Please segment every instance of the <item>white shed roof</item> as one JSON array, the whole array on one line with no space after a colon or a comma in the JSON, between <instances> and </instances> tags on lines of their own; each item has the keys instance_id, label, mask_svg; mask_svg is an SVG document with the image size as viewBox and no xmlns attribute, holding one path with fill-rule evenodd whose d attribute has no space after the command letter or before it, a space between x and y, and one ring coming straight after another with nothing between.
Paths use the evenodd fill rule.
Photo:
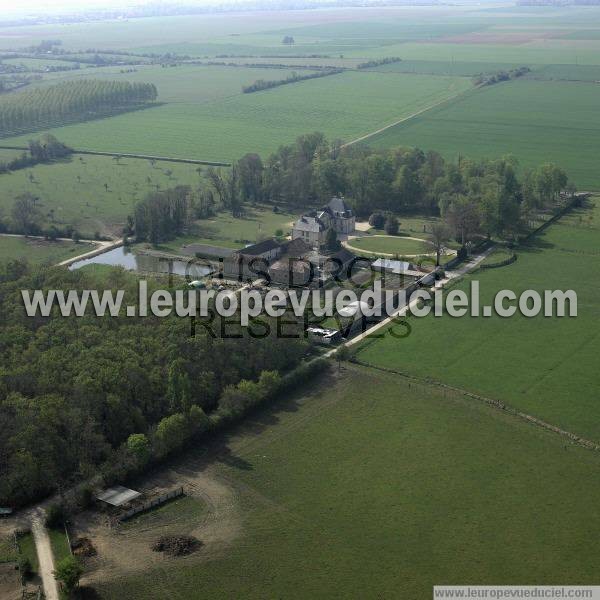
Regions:
<instances>
[{"instance_id":1,"label":"white shed roof","mask_svg":"<svg viewBox=\"0 0 600 600\"><path fill-rule=\"evenodd\" d=\"M372 268L389 271L396 274L401 274L419 277L424 274L418 271L417 271L411 263L404 261L400 261L396 260L379 258L372 263Z\"/></svg>"},{"instance_id":2,"label":"white shed roof","mask_svg":"<svg viewBox=\"0 0 600 600\"><path fill-rule=\"evenodd\" d=\"M115 486L105 490L96 496L97 499L113 506L121 506L135 499L141 495L139 492L120 486Z\"/></svg>"}]
</instances>

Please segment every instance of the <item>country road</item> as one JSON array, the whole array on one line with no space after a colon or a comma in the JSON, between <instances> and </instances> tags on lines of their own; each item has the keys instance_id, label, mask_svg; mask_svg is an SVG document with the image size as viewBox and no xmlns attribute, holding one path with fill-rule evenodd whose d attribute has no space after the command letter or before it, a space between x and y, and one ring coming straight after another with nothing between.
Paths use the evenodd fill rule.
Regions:
<instances>
[{"instance_id":1,"label":"country road","mask_svg":"<svg viewBox=\"0 0 600 600\"><path fill-rule=\"evenodd\" d=\"M387 327L396 317L405 316L410 309L418 303L419 298L416 298L400 307L391 315L362 333L343 344L348 347L357 344L381 329ZM444 279L436 283L434 287L430 288L430 291L434 291L437 287L441 287L477 268L482 261L487 257L489 253L494 249L493 245L481 254L475 257L455 271L450 271ZM333 356L337 350L337 348L326 353L324 356L329 357Z\"/></svg>"},{"instance_id":2,"label":"country road","mask_svg":"<svg viewBox=\"0 0 600 600\"><path fill-rule=\"evenodd\" d=\"M54 568L54 562L52 549L50 541L45 525L45 512L40 506L32 512L31 521L31 529L35 544L38 558L39 568L39 575L41 576L46 600L59 600L58 586L53 574Z\"/></svg>"}]
</instances>

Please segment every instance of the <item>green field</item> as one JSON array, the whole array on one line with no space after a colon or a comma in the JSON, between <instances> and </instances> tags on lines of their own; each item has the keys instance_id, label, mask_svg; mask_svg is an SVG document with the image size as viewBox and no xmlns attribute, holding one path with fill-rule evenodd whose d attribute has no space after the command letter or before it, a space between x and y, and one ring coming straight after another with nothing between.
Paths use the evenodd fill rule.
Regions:
<instances>
[{"instance_id":1,"label":"green field","mask_svg":"<svg viewBox=\"0 0 600 600\"><path fill-rule=\"evenodd\" d=\"M138 528L159 527L163 527L167 524L172 524L178 522L191 522L202 518L206 513L206 506L201 502L195 498L183 495L149 511L140 513L132 518L124 522L120 526L122 530L134 530Z\"/></svg>"},{"instance_id":2,"label":"green field","mask_svg":"<svg viewBox=\"0 0 600 600\"><path fill-rule=\"evenodd\" d=\"M417 255L426 252L431 252L431 248L427 248L428 244L424 241L420 241L415 239L408 239L398 236L376 235L370 236L366 236L353 239L348 242L348 246L352 249L356 249L372 253L411 255Z\"/></svg>"},{"instance_id":3,"label":"green field","mask_svg":"<svg viewBox=\"0 0 600 600\"><path fill-rule=\"evenodd\" d=\"M21 65L32 71L43 70L47 67L73 67L75 63L62 60L37 58L19 57L21 58L6 58L2 60L2 63L12 65ZM85 68L87 65L81 65L81 68Z\"/></svg>"},{"instance_id":4,"label":"green field","mask_svg":"<svg viewBox=\"0 0 600 600\"><path fill-rule=\"evenodd\" d=\"M372 58L378 58L388 56L392 57L399 56L404 59L410 60L451 61L485 63L511 63L523 65L569 64L594 65L600 65L599 42L591 42L584 45L579 45L575 43L566 44L562 41L545 41L538 43L512 45L506 44L444 43L405 43L363 50L354 50L345 55L351 58L357 57Z\"/></svg>"},{"instance_id":5,"label":"green field","mask_svg":"<svg viewBox=\"0 0 600 600\"><path fill-rule=\"evenodd\" d=\"M269 153L305 132L318 130L333 138L353 139L394 122L415 112L466 91L472 87L470 79L462 78L353 72L288 85L252 94L240 94L210 103L169 103L159 107L76 125L71 125L51 130L60 140L76 148L116 152L128 152L212 160L227 160L237 158L248 152ZM29 136L5 140L5 144L25 143Z\"/></svg>"},{"instance_id":6,"label":"green field","mask_svg":"<svg viewBox=\"0 0 600 600\"><path fill-rule=\"evenodd\" d=\"M64 529L48 529L48 533L54 557L55 564L67 557L71 555L71 551L69 545Z\"/></svg>"},{"instance_id":7,"label":"green field","mask_svg":"<svg viewBox=\"0 0 600 600\"><path fill-rule=\"evenodd\" d=\"M18 558L18 552L15 546L13 538L11 535L0 536L0 564L10 562L16 562Z\"/></svg>"},{"instance_id":8,"label":"green field","mask_svg":"<svg viewBox=\"0 0 600 600\"><path fill-rule=\"evenodd\" d=\"M361 361L440 380L503 401L539 418L600 443L600 407L597 401L597 357L600 350L600 336L596 324L600 314L598 301L600 266L598 243L600 232L600 202L596 196L595 207L577 210L566 219L551 227L530 245L517 249L518 260L511 265L497 269L481 270L459 285L468 292L470 280L478 280L481 287L481 305L491 304L496 291L508 288L518 294L527 289L576 290L578 298L578 316L571 318L524 317L519 315L512 318L432 317L411 319L412 333L405 339L397 339L387 335L381 340L366 343L358 355Z\"/></svg>"},{"instance_id":9,"label":"green field","mask_svg":"<svg viewBox=\"0 0 600 600\"><path fill-rule=\"evenodd\" d=\"M70 160L41 165L0 175L0 208L9 216L15 197L28 191L40 199L40 208L48 225L54 220L57 226L72 225L85 237L92 237L96 231L106 235L112 233L120 234L128 214L132 213L133 204L149 192L156 191L157 184L162 189L179 185L197 185L200 181L198 165L157 161L154 167L147 160L128 158L123 158L118 162L111 157L74 155ZM34 177L33 181L29 180L30 174Z\"/></svg>"},{"instance_id":10,"label":"green field","mask_svg":"<svg viewBox=\"0 0 600 600\"><path fill-rule=\"evenodd\" d=\"M11 260L19 258L25 258L30 262L35 264L50 263L54 264L84 253L89 250L93 249L89 244L60 241L49 241L41 239L32 238L10 237L0 235L0 261Z\"/></svg>"},{"instance_id":11,"label":"green field","mask_svg":"<svg viewBox=\"0 0 600 600\"><path fill-rule=\"evenodd\" d=\"M552 162L564 168L572 180L582 189L600 189L600 175L597 168L596 157L600 151L600 115L596 107L600 101L600 86L591 83L518 80L481 89L463 97L446 106L434 109L414 119L387 130L368 141L374 147L391 147L399 145L417 145L422 148L437 150L450 157L464 156L474 158L495 157L510 153L518 158L522 166L532 166Z\"/></svg>"},{"instance_id":12,"label":"green field","mask_svg":"<svg viewBox=\"0 0 600 600\"><path fill-rule=\"evenodd\" d=\"M228 212L220 212L209 219L194 222L191 234L160 244L157 249L178 253L184 252L183 246L190 244L205 244L236 249L265 238L274 236L277 230L281 230L285 236L291 232L291 223L299 216L299 212L282 211L274 213L272 207L266 206L248 207L243 217L234 217Z\"/></svg>"},{"instance_id":13,"label":"green field","mask_svg":"<svg viewBox=\"0 0 600 600\"><path fill-rule=\"evenodd\" d=\"M341 376L307 384L304 393L285 399L276 411L260 413L240 432L228 439L226 451L214 461L220 481L233 488L242 519L242 531L227 546L156 567L126 576L114 576L96 587L103 598L151 599L169 597L210 598L380 598L401 597L416 600L431 598L433 584L514 584L515 580L546 584L595 583L600 552L595 543L600 517L597 501L600 485L597 477L598 457L555 436L458 394L412 383L398 376L353 367L342 371Z\"/></svg>"},{"instance_id":14,"label":"green field","mask_svg":"<svg viewBox=\"0 0 600 600\"><path fill-rule=\"evenodd\" d=\"M37 573L39 566L36 548L33 536L31 532L28 532L18 537L19 552L24 558L28 559L31 566L31 570L33 574Z\"/></svg>"},{"instance_id":15,"label":"green field","mask_svg":"<svg viewBox=\"0 0 600 600\"><path fill-rule=\"evenodd\" d=\"M158 102L195 105L242 94L242 86L248 85L259 79L270 80L284 79L293 73L293 68L268 68L234 67L210 65L182 65L174 67L163 67L159 65L137 65L133 67L122 67L116 66L96 68L91 76L89 70L52 73L35 86L55 84L59 81L94 78L118 81L129 81L133 83L154 83L158 91ZM310 73L310 70L302 70L302 74ZM135 69L131 72L125 72L130 69Z\"/></svg>"}]
</instances>

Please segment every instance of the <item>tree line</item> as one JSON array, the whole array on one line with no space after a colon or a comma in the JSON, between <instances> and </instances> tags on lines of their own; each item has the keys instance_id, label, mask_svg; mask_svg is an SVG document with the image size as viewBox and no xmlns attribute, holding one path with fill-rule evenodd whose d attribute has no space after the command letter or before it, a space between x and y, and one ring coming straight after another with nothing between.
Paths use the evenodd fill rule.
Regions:
<instances>
[{"instance_id":1,"label":"tree line","mask_svg":"<svg viewBox=\"0 0 600 600\"><path fill-rule=\"evenodd\" d=\"M73 150L66 145L58 141L53 135L47 134L36 140L30 140L28 144L28 151L24 151L18 156L8 161L0 161L0 174L33 166L37 164L50 162L57 159L64 158L72 154Z\"/></svg>"},{"instance_id":2,"label":"tree line","mask_svg":"<svg viewBox=\"0 0 600 600\"><path fill-rule=\"evenodd\" d=\"M247 86L242 86L242 93L252 93L288 84L311 79L325 77L338 74L344 71L344 69L338 68L331 68L329 69L323 69L313 73L302 75L294 71L287 78L278 80L257 80L253 83Z\"/></svg>"},{"instance_id":3,"label":"tree line","mask_svg":"<svg viewBox=\"0 0 600 600\"><path fill-rule=\"evenodd\" d=\"M523 228L534 213L553 204L562 192L573 189L565 172L551 163L532 169L520 169L517 160L510 155L494 160L471 160L460 157L455 161L448 161L435 151L401 147L381 150L359 145L345 147L338 141L328 141L321 132L301 136L291 145L282 146L264 161L257 154L248 154L227 169L208 169L207 178L218 204L236 214L241 214L245 203L264 202L304 209L323 205L334 195L345 195L359 218L367 218L376 211L404 214L442 215L454 223L462 241L477 233L510 238Z\"/></svg>"},{"instance_id":4,"label":"tree line","mask_svg":"<svg viewBox=\"0 0 600 600\"><path fill-rule=\"evenodd\" d=\"M522 66L517 68L506 71L502 70L494 73L482 74L475 77L474 80L475 85L482 86L487 86L521 77L529 73L532 70L526 66Z\"/></svg>"},{"instance_id":5,"label":"tree line","mask_svg":"<svg viewBox=\"0 0 600 600\"><path fill-rule=\"evenodd\" d=\"M108 113L112 111L125 109L156 100L157 90L155 84L94 80L82 80L63 83L0 97L0 133L6 133L22 129L30 129L57 121L89 118L94 115Z\"/></svg>"},{"instance_id":6,"label":"tree line","mask_svg":"<svg viewBox=\"0 0 600 600\"><path fill-rule=\"evenodd\" d=\"M139 242L146 241L154 244L171 239L183 233L184 229L187 225L192 193L190 186L177 186L161 192L150 193L143 199L136 203L134 210L133 221L136 239Z\"/></svg>"},{"instance_id":7,"label":"tree line","mask_svg":"<svg viewBox=\"0 0 600 600\"><path fill-rule=\"evenodd\" d=\"M398 57L385 57L387 58L376 59L362 63L357 65L357 69L366 69L384 65L389 64L397 63L402 61L402 59Z\"/></svg>"},{"instance_id":8,"label":"tree line","mask_svg":"<svg viewBox=\"0 0 600 600\"><path fill-rule=\"evenodd\" d=\"M104 318L92 316L66 319L55 313L46 318L28 318L24 312L21 289L60 289L71 290L100 289L125 290L125 303L136 304L138 280L119 268L103 273L30 267L19 261L0 264L0 313L4 326L0 328L0 350L3 356L0 371L0 505L17 506L100 472L109 480L122 479L135 459L166 456L204 428L207 416L216 422L237 417L276 388L278 377L296 366L308 347L304 339L285 339L276 335L276 326L263 338L254 337L234 319L216 318L205 328L199 320L194 337L190 333L190 322L188 318L126 317ZM149 281L149 294L165 287L165 281Z\"/></svg>"}]
</instances>

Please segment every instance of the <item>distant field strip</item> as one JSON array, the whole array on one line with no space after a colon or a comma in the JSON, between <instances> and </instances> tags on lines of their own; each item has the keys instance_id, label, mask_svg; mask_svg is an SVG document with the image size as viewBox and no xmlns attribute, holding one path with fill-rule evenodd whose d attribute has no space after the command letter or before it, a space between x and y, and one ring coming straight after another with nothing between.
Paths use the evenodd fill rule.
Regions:
<instances>
[{"instance_id":1,"label":"distant field strip","mask_svg":"<svg viewBox=\"0 0 600 600\"><path fill-rule=\"evenodd\" d=\"M306 132L320 130L331 138L355 139L444 100L473 87L468 78L353 72L345 72L338 75L292 84L252 94L242 94L208 103L174 103L101 121L64 127L51 130L60 140L74 147L85 150L138 154L147 154L186 158L200 156L213 161L228 162L249 152L268 153ZM11 138L6 144L22 144L27 142L27 137Z\"/></svg>"},{"instance_id":2,"label":"distant field strip","mask_svg":"<svg viewBox=\"0 0 600 600\"><path fill-rule=\"evenodd\" d=\"M107 152L83 150L73 149L73 153L76 154L96 156L107 156L125 158L132 158L168 162L194 164L212 166L230 166L230 163L209 161L194 159L167 157L161 156L147 155L112 152ZM4 146L0 145L0 150L7 150L26 151L29 149L25 146Z\"/></svg>"},{"instance_id":3,"label":"distant field strip","mask_svg":"<svg viewBox=\"0 0 600 600\"><path fill-rule=\"evenodd\" d=\"M369 144L375 147L392 147L400 145L416 145L425 149L436 150L453 159L458 155L474 158L492 158L508 154L514 155L526 167L552 162L564 168L575 183L582 189L600 189L600 174L596 157L600 154L600 114L597 109L600 102L600 86L592 82L536 81L523 79L479 89L470 94L465 94L449 105L442 105L369 138Z\"/></svg>"},{"instance_id":4,"label":"distant field strip","mask_svg":"<svg viewBox=\"0 0 600 600\"><path fill-rule=\"evenodd\" d=\"M433 109L450 103L458 98L467 94L473 90L467 88L448 98L443 99L429 106L424 107L418 111L401 119L372 132L355 139L341 146L345 147L360 143L376 136L392 128L405 123Z\"/></svg>"}]
</instances>

